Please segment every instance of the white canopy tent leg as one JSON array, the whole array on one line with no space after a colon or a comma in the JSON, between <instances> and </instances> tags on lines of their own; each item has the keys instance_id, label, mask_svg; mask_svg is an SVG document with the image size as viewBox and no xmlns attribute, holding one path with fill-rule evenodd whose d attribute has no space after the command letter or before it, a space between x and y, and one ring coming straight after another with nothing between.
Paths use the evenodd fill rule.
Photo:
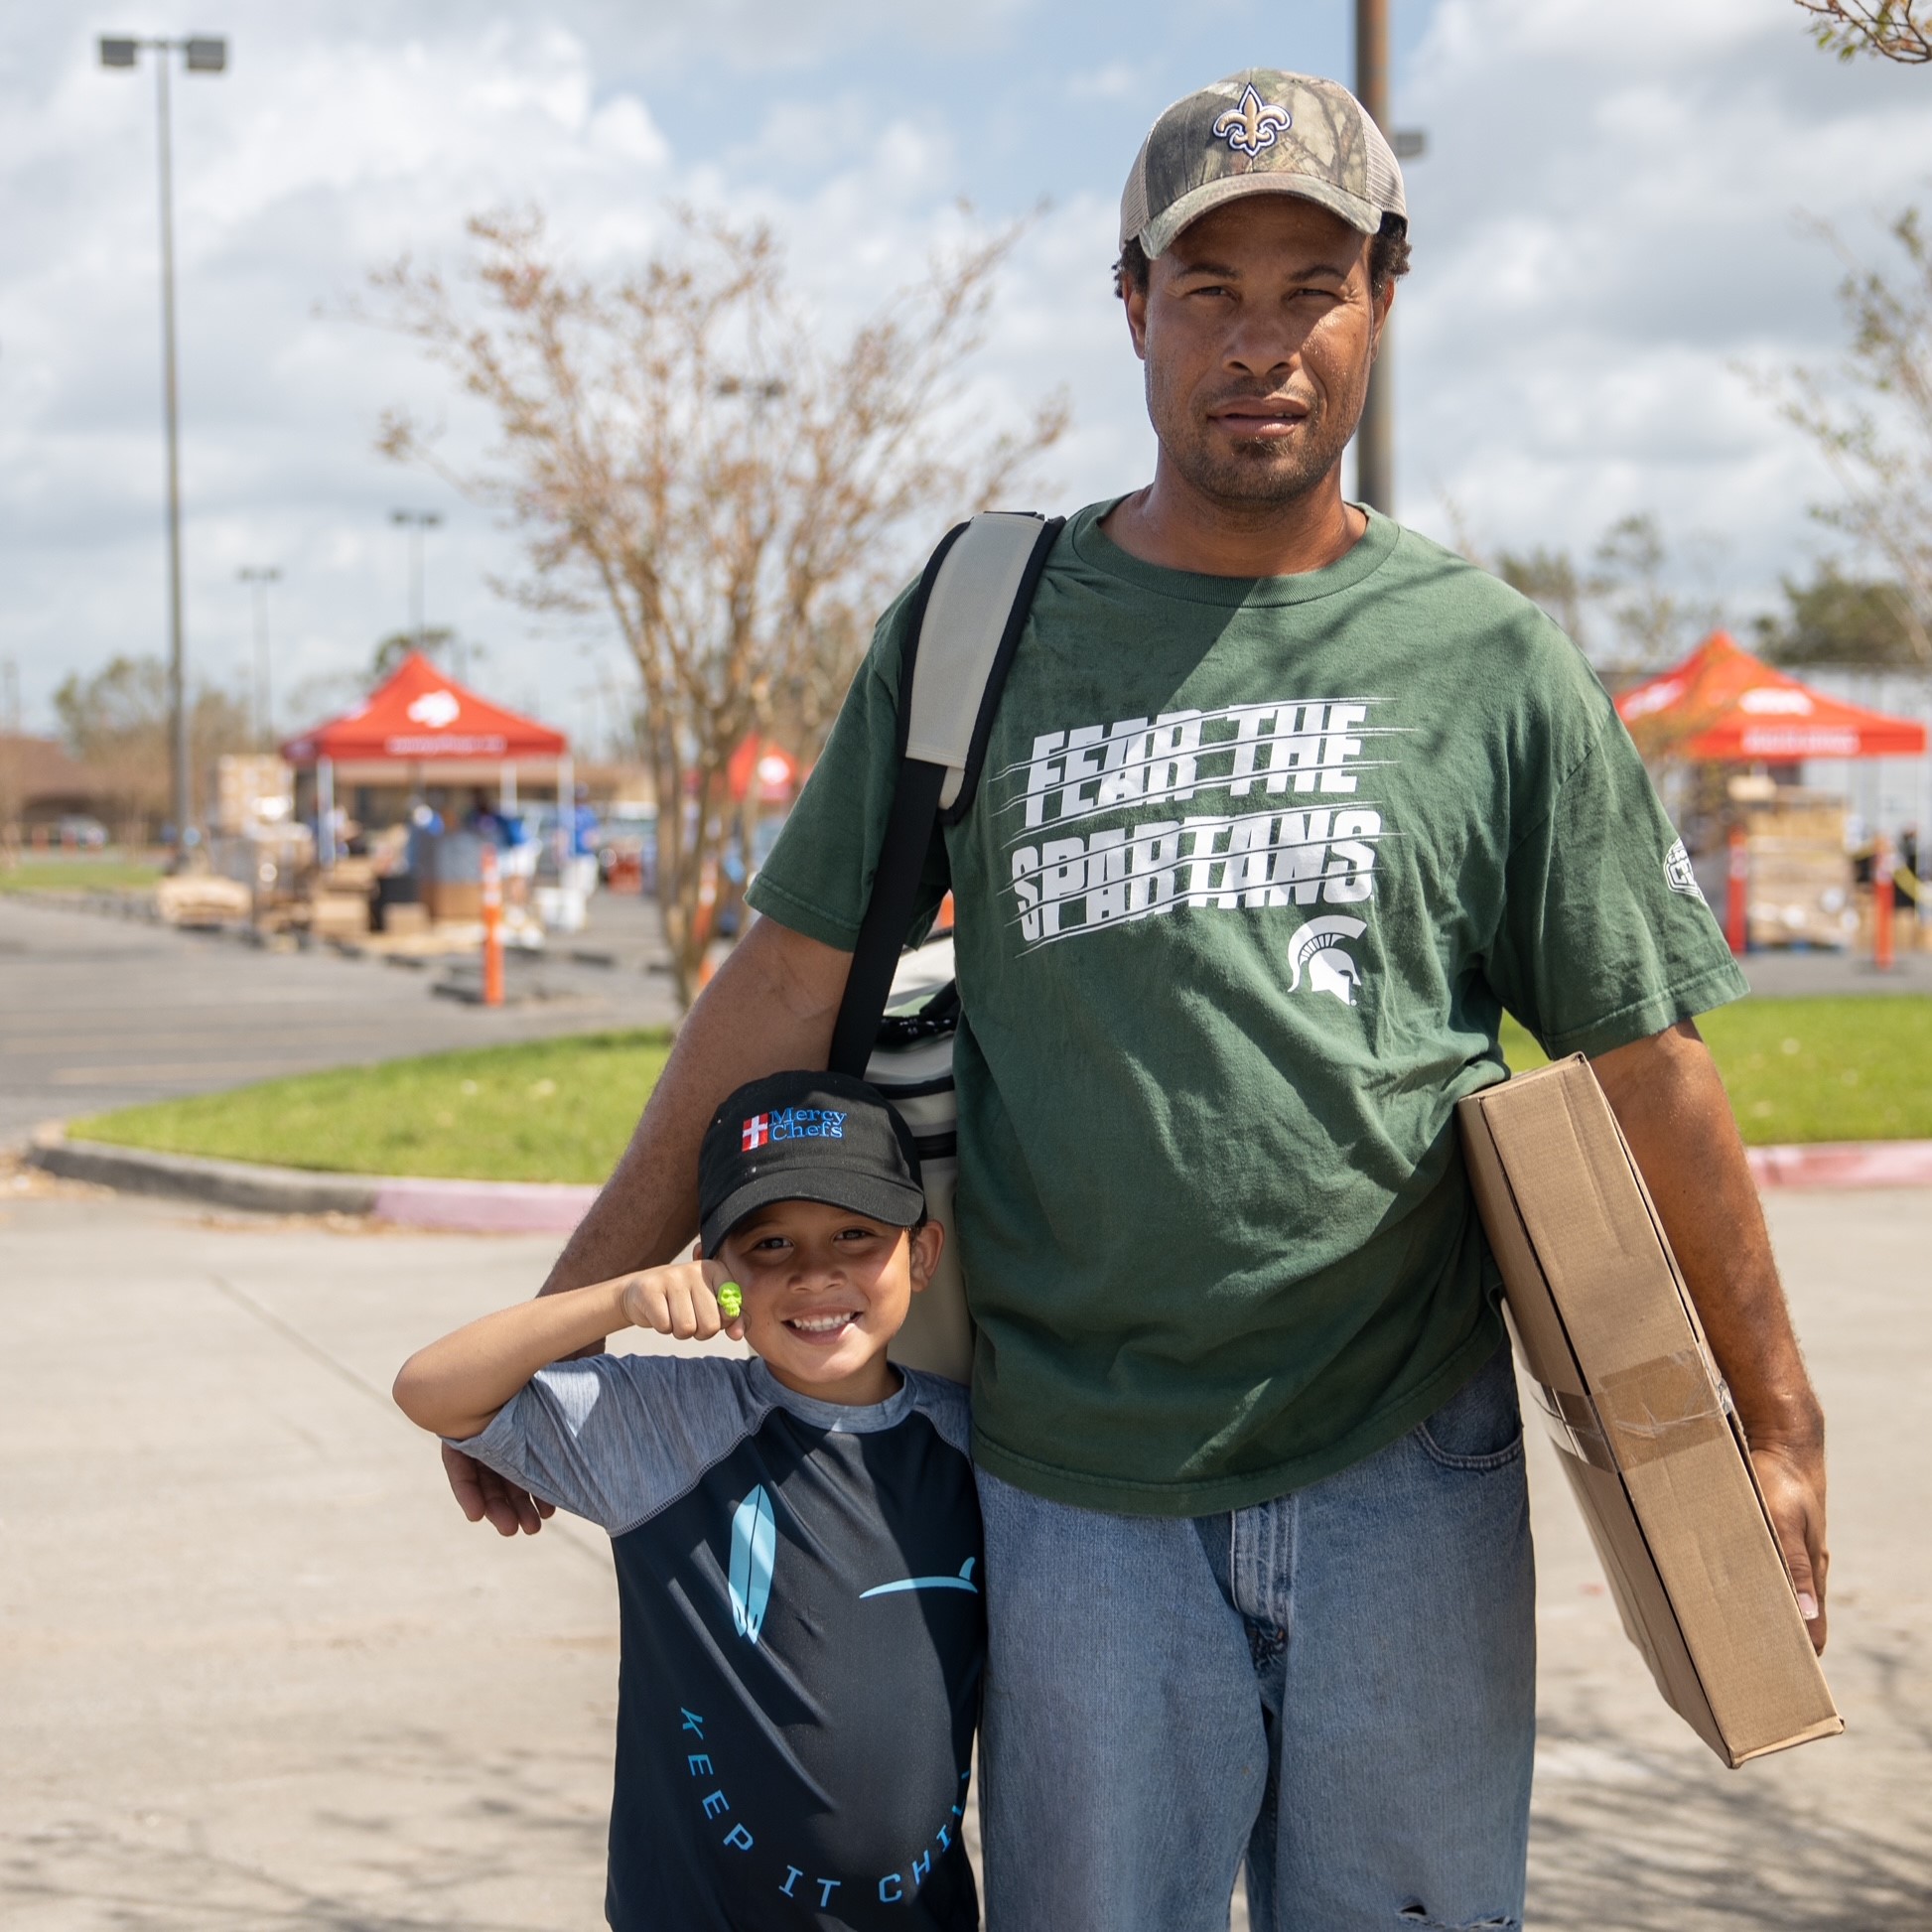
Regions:
<instances>
[{"instance_id":1,"label":"white canopy tent leg","mask_svg":"<svg viewBox=\"0 0 1932 1932\"><path fill-rule=\"evenodd\" d=\"M518 806L517 777L515 764L506 761L499 768L499 810L506 816L516 813Z\"/></svg>"},{"instance_id":2,"label":"white canopy tent leg","mask_svg":"<svg viewBox=\"0 0 1932 1932\"><path fill-rule=\"evenodd\" d=\"M318 862L324 872L332 869L336 862L334 761L325 756L318 760L317 770L318 778L317 838Z\"/></svg>"},{"instance_id":3,"label":"white canopy tent leg","mask_svg":"<svg viewBox=\"0 0 1932 1932\"><path fill-rule=\"evenodd\" d=\"M570 878L569 863L575 855L575 794L574 761L569 754L559 757L557 767L557 799L556 852L560 885Z\"/></svg>"}]
</instances>

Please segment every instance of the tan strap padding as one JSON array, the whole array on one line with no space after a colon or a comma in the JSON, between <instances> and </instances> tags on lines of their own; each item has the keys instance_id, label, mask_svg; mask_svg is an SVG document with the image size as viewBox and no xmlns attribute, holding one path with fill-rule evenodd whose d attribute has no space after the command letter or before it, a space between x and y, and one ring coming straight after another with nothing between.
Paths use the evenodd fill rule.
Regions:
<instances>
[{"instance_id":1,"label":"tan strap padding","mask_svg":"<svg viewBox=\"0 0 1932 1932\"><path fill-rule=\"evenodd\" d=\"M1009 512L986 512L974 517L944 557L928 599L915 653L905 757L948 767L939 805L948 809L959 797L985 690L1023 578L1043 526L1036 516Z\"/></svg>"}]
</instances>

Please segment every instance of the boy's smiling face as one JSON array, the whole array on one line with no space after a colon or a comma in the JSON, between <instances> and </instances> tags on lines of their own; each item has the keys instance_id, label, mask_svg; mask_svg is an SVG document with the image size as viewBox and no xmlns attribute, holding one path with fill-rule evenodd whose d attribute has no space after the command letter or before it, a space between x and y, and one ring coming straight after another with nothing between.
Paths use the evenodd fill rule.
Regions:
<instances>
[{"instance_id":1,"label":"boy's smiling face","mask_svg":"<svg viewBox=\"0 0 1932 1932\"><path fill-rule=\"evenodd\" d=\"M886 1348L906 1317L911 1296L927 1286L944 1238L936 1222L911 1231L842 1208L807 1200L784 1200L757 1210L730 1231L716 1256L743 1290L742 1325L745 1338L784 1387L820 1400L855 1405L884 1402L898 1385Z\"/></svg>"}]
</instances>

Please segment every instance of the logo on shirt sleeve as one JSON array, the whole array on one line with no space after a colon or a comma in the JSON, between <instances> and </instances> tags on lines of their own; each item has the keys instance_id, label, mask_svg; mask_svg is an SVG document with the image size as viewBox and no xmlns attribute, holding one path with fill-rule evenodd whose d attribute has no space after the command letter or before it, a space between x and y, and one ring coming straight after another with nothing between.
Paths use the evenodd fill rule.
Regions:
<instances>
[{"instance_id":1,"label":"logo on shirt sleeve","mask_svg":"<svg viewBox=\"0 0 1932 1932\"><path fill-rule=\"evenodd\" d=\"M1680 838L1669 849L1664 861L1666 881L1671 891L1695 898L1701 903L1708 903L1706 896L1698 882L1684 841Z\"/></svg>"},{"instance_id":2,"label":"logo on shirt sleeve","mask_svg":"<svg viewBox=\"0 0 1932 1932\"><path fill-rule=\"evenodd\" d=\"M758 1645L771 1588L775 1558L775 1524L771 1503L762 1485L758 1485L739 1505L733 1516L728 1583L734 1623L739 1635L754 1645Z\"/></svg>"}]
</instances>

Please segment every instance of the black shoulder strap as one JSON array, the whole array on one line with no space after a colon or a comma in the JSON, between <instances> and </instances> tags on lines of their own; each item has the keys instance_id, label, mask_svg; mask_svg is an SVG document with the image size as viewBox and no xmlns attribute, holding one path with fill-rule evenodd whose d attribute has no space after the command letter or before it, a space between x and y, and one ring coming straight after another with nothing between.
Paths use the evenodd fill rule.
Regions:
<instances>
[{"instance_id":1,"label":"black shoulder strap","mask_svg":"<svg viewBox=\"0 0 1932 1932\"><path fill-rule=\"evenodd\" d=\"M929 559L911 609L901 671L898 726L900 759L886 833L834 1032L829 1062L831 1070L864 1076L910 924L918 884L936 823L957 822L971 802L1000 694L1047 557L1064 522L999 513L975 518L951 531Z\"/></svg>"}]
</instances>

